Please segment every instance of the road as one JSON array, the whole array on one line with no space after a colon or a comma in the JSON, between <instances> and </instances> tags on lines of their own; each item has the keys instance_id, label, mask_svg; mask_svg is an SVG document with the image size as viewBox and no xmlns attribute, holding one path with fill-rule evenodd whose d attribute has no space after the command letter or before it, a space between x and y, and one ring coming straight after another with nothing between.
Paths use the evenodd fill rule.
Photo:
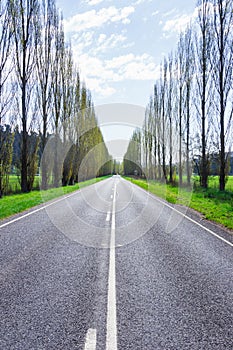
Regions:
<instances>
[{"instance_id":1,"label":"road","mask_svg":"<svg viewBox=\"0 0 233 350\"><path fill-rule=\"evenodd\" d=\"M0 223L0 257L1 267L0 280L1 311L0 326L0 349L8 350L71 350L75 349L86 350L132 350L233 349L232 305L233 287L232 278L233 274L232 237L222 229L204 221L192 212L181 213L166 203L118 176L115 176L62 198Z\"/></svg>"}]
</instances>

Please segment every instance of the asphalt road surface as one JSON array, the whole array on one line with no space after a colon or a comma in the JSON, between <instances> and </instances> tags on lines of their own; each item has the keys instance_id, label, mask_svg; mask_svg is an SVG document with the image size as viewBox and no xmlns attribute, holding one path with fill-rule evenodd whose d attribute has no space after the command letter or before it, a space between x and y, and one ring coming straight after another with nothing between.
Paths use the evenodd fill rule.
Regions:
<instances>
[{"instance_id":1,"label":"asphalt road surface","mask_svg":"<svg viewBox=\"0 0 233 350\"><path fill-rule=\"evenodd\" d=\"M202 220L192 212L185 213L182 209L173 207L117 176L85 188L68 196L0 223L0 261L1 265L0 280L0 350L71 350L75 349L86 350L129 350L180 350L184 349L197 350L233 349L233 327L232 323L233 309L233 275L232 236L222 229Z\"/></svg>"}]
</instances>

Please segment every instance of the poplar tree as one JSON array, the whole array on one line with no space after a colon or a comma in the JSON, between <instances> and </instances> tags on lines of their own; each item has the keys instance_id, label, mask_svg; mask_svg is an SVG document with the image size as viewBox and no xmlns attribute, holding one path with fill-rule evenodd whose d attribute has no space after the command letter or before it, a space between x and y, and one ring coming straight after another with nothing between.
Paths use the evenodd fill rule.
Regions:
<instances>
[{"instance_id":1,"label":"poplar tree","mask_svg":"<svg viewBox=\"0 0 233 350\"><path fill-rule=\"evenodd\" d=\"M54 141L54 153L53 176L53 186L58 187L61 181L62 168L63 160L61 139L59 134L61 125L62 103L63 96L62 85L62 73L65 55L65 46L64 31L62 23L62 17L58 11L56 11L56 20L54 30L55 39L54 46L52 62L52 88L53 110L53 119Z\"/></svg>"},{"instance_id":2,"label":"poplar tree","mask_svg":"<svg viewBox=\"0 0 233 350\"><path fill-rule=\"evenodd\" d=\"M54 0L49 0L45 1L42 1L40 9L40 21L38 21L37 43L36 48L36 61L38 85L37 86L37 95L42 127L41 138L41 152L43 153L46 145L49 126L49 121L51 124L50 115L51 117L53 99L52 98L52 72L53 60L52 62L54 45L54 29L56 25L56 8ZM46 163L45 158L41 158L41 189L47 189L48 185L48 166Z\"/></svg>"},{"instance_id":3,"label":"poplar tree","mask_svg":"<svg viewBox=\"0 0 233 350\"><path fill-rule=\"evenodd\" d=\"M30 102L34 86L33 74L35 69L36 55L37 34L39 13L39 4L38 0L10 0L10 10L12 22L12 27L14 35L14 48L15 69L20 93L19 108L21 122L22 132L21 161L21 188L22 192L29 192L28 179L28 168L29 164L28 149L28 129L31 110L30 109Z\"/></svg>"},{"instance_id":4,"label":"poplar tree","mask_svg":"<svg viewBox=\"0 0 233 350\"><path fill-rule=\"evenodd\" d=\"M12 63L12 40L13 32L10 23L11 19L9 9L10 1L6 0L5 2L4 0L0 2L0 199L7 186L11 163L12 155L12 151L13 135L9 129L9 126L4 126L4 122L6 121L5 117L10 107L10 103L12 102L13 94L12 86L10 83L10 76L13 68Z\"/></svg>"},{"instance_id":5,"label":"poplar tree","mask_svg":"<svg viewBox=\"0 0 233 350\"><path fill-rule=\"evenodd\" d=\"M210 118L210 106L212 95L212 83L211 60L211 53L213 42L211 19L210 2L207 0L199 0L198 3L199 8L198 13L198 20L199 32L195 35L196 57L195 59L196 63L196 67L197 99L198 100L196 104L197 108L198 117L201 121L201 153L200 176L200 183L203 188L208 188L208 162L207 141Z\"/></svg>"},{"instance_id":6,"label":"poplar tree","mask_svg":"<svg viewBox=\"0 0 233 350\"><path fill-rule=\"evenodd\" d=\"M214 10L214 22L213 20L214 28L214 42L212 56L212 62L214 75L214 79L218 100L217 108L219 117L218 117L220 128L220 168L219 187L220 191L224 191L226 182L227 166L226 141L230 141L226 138L230 134L230 130L232 126L232 116L233 112L232 103L233 94L232 94L233 54L233 37L232 33L233 27L233 4L231 0L213 0Z\"/></svg>"},{"instance_id":7,"label":"poplar tree","mask_svg":"<svg viewBox=\"0 0 233 350\"><path fill-rule=\"evenodd\" d=\"M185 91L186 89L185 96L185 125L186 135L185 139L186 147L186 166L187 184L190 185L191 181L191 177L190 154L190 135L191 129L190 131L191 125L191 98L192 86L194 71L194 52L192 36L192 29L190 25L186 30L184 39L185 45Z\"/></svg>"}]
</instances>

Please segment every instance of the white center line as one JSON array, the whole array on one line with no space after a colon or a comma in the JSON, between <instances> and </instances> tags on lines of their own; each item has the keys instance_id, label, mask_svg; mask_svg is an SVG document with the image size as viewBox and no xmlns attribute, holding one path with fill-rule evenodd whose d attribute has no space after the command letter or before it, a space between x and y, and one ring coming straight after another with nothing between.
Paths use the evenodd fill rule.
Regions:
<instances>
[{"instance_id":1,"label":"white center line","mask_svg":"<svg viewBox=\"0 0 233 350\"><path fill-rule=\"evenodd\" d=\"M115 260L115 221L116 199L116 185L115 183L114 190L112 210L111 235L110 248L109 270L108 289L108 294L107 317L107 325L106 346L106 350L117 350L117 334L116 311L116 283Z\"/></svg>"},{"instance_id":2,"label":"white center line","mask_svg":"<svg viewBox=\"0 0 233 350\"><path fill-rule=\"evenodd\" d=\"M106 221L110 221L110 211L107 212Z\"/></svg>"},{"instance_id":3,"label":"white center line","mask_svg":"<svg viewBox=\"0 0 233 350\"><path fill-rule=\"evenodd\" d=\"M85 346L84 350L96 350L96 329L89 329L86 335L86 339Z\"/></svg>"}]
</instances>

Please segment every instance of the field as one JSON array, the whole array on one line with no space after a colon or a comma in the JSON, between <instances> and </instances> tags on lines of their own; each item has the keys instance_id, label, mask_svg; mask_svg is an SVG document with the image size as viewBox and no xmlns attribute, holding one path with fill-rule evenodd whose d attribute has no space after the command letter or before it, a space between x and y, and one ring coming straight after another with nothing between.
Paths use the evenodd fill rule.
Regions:
<instances>
[{"instance_id":1,"label":"field","mask_svg":"<svg viewBox=\"0 0 233 350\"><path fill-rule=\"evenodd\" d=\"M233 230L233 175L228 180L225 191L221 193L218 189L218 177L210 177L209 183L209 187L206 191L200 187L198 182L198 178L193 178L193 188L189 189L185 188L179 188L175 186L168 185L153 181L148 181L140 179L126 178L137 185L166 200L171 203L184 205L194 209L203 214L206 219L214 221L221 224L230 229Z\"/></svg>"},{"instance_id":2,"label":"field","mask_svg":"<svg viewBox=\"0 0 233 350\"><path fill-rule=\"evenodd\" d=\"M10 175L9 180L8 191L6 191L10 194L16 193L20 193L21 189L20 185L20 181L17 175ZM34 181L33 188L34 189L39 189L39 176L36 176Z\"/></svg>"},{"instance_id":3,"label":"field","mask_svg":"<svg viewBox=\"0 0 233 350\"><path fill-rule=\"evenodd\" d=\"M216 176L209 176L208 184L210 189L213 189L218 190L219 184L219 178ZM233 176L229 176L226 185L226 191L228 191L233 192ZM196 180L194 181L198 183L199 180L197 176L192 179Z\"/></svg>"}]
</instances>

